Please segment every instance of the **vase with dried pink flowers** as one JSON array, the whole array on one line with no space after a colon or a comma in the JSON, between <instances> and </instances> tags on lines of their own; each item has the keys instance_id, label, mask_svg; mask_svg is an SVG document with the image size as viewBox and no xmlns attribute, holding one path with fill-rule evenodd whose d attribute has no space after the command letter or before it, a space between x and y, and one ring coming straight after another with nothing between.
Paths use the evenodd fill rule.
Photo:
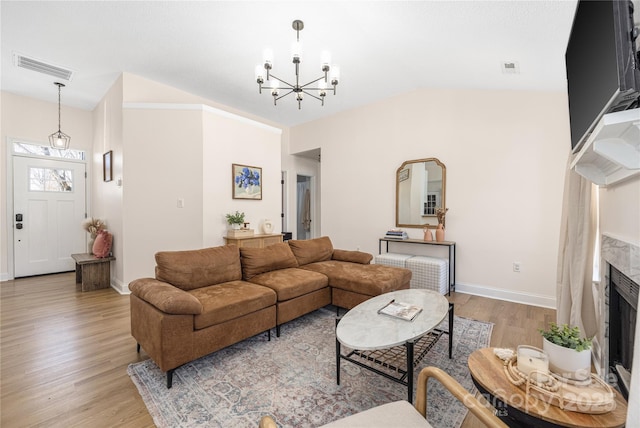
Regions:
<instances>
[{"instance_id":1,"label":"vase with dried pink flowers","mask_svg":"<svg viewBox=\"0 0 640 428\"><path fill-rule=\"evenodd\" d=\"M84 221L82 225L85 230L89 233L91 238L88 244L88 253L91 254L93 253L93 245L96 238L99 232L106 229L106 224L103 220L95 218L89 218Z\"/></svg>"},{"instance_id":2,"label":"vase with dried pink flowers","mask_svg":"<svg viewBox=\"0 0 640 428\"><path fill-rule=\"evenodd\" d=\"M449 209L450 208L444 208L438 207L440 208L436 208L436 214L438 221L438 225L436 229L436 241L439 242L443 242L444 240L444 232L445 218L446 214Z\"/></svg>"}]
</instances>

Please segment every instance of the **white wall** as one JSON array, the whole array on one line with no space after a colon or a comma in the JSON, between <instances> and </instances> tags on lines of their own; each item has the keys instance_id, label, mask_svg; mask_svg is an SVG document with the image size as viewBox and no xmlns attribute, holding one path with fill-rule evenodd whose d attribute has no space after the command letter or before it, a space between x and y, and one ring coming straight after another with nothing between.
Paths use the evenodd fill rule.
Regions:
<instances>
[{"instance_id":1,"label":"white wall","mask_svg":"<svg viewBox=\"0 0 640 428\"><path fill-rule=\"evenodd\" d=\"M599 190L600 222L600 228L601 232L636 245L640 245L640 177L635 177ZM634 267L640 272L640 266Z\"/></svg>"},{"instance_id":2,"label":"white wall","mask_svg":"<svg viewBox=\"0 0 640 428\"><path fill-rule=\"evenodd\" d=\"M253 229L259 229L264 218L276 219L280 211L281 129L253 119L213 107L213 103L198 97L125 72L123 90L123 208L122 215L124 251L124 266L121 281L125 286L135 278L154 276L155 256L156 251L194 249L222 244L226 226L224 215L235 210L244 211ZM231 196L231 163L246 164L263 168L263 200L233 200ZM178 199L185 203L182 208L178 208Z\"/></svg>"},{"instance_id":3,"label":"white wall","mask_svg":"<svg viewBox=\"0 0 640 428\"><path fill-rule=\"evenodd\" d=\"M123 176L123 151L124 153L122 122L123 79L121 75L93 111L93 149L89 158L92 166L91 183L91 193L89 215L105 221L107 228L113 236L112 251L116 259L111 265L111 280L121 289L125 289L122 283L124 264L123 220L122 216L123 206L123 187L118 185ZM112 169L113 181L107 182L103 181L103 154L112 150Z\"/></svg>"},{"instance_id":4,"label":"white wall","mask_svg":"<svg viewBox=\"0 0 640 428\"><path fill-rule=\"evenodd\" d=\"M424 89L389 99L290 129L289 154L317 148L322 149L321 234L330 236L336 248L353 249L358 248L376 254L378 250L378 238L395 225L395 171L405 160L435 157L445 164L447 173L446 198L448 208L446 238L457 242L457 282L459 290L546 306L555 306L556 264L564 172L570 148L566 94L538 92L428 90ZM422 238L422 229L407 229L411 237ZM521 262L522 272L514 273L511 264L516 261Z\"/></svg>"},{"instance_id":5,"label":"white wall","mask_svg":"<svg viewBox=\"0 0 640 428\"><path fill-rule=\"evenodd\" d=\"M206 109L204 116L203 175L203 207L204 217L203 234L205 246L223 245L227 227L225 214L237 211L245 212L245 221L250 223L250 227L257 234L261 234L264 220L272 220L274 227L273 233L280 233L281 191L280 179L281 171L281 130L270 126L261 126L257 123L246 123L239 118L222 115L214 109ZM262 167L262 200L250 200L232 199L232 163Z\"/></svg>"},{"instance_id":6,"label":"white wall","mask_svg":"<svg viewBox=\"0 0 640 428\"><path fill-rule=\"evenodd\" d=\"M158 251L202 248L203 242L203 220L202 111L178 110L170 108L157 109L141 107L125 109L123 114L124 156L123 185L123 209L122 213L124 253L123 283L127 284L135 278L154 276L154 254ZM178 199L184 200L184 208L179 208L177 204Z\"/></svg>"},{"instance_id":7,"label":"white wall","mask_svg":"<svg viewBox=\"0 0 640 428\"><path fill-rule=\"evenodd\" d=\"M9 250L13 247L12 236L13 223L6 221L12 217L12 213L6 211L12 207L8 192L11 181L7 179L7 172L11 171L10 165L11 159L8 155L8 139L13 138L37 144L48 145L48 136L58 129L58 108L57 103L50 103L13 94L2 91L0 99L0 269L0 280L6 280L13 277L13 261ZM62 125L62 130L71 137L70 148L87 151L90 157L92 150L92 117L91 112L68 107L63 105L61 109ZM52 91L57 91L53 84ZM87 170L91 171L90 163Z\"/></svg>"}]
</instances>

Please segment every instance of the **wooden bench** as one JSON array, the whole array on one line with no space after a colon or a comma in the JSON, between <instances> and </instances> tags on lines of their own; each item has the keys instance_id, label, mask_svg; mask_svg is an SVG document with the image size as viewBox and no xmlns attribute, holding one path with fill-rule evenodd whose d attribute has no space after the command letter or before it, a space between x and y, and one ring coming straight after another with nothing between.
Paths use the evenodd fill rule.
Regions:
<instances>
[{"instance_id":1,"label":"wooden bench","mask_svg":"<svg viewBox=\"0 0 640 428\"><path fill-rule=\"evenodd\" d=\"M72 254L71 257L75 260L76 282L76 291L89 291L107 288L110 286L110 263L115 257L98 258L91 254L85 253L80 254Z\"/></svg>"}]
</instances>

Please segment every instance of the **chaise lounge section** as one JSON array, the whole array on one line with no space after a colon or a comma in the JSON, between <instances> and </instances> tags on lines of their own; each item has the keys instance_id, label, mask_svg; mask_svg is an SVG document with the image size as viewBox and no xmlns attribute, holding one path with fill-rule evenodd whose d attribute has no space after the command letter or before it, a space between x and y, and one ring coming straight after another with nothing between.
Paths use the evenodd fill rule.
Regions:
<instances>
[{"instance_id":1,"label":"chaise lounge section","mask_svg":"<svg viewBox=\"0 0 640 428\"><path fill-rule=\"evenodd\" d=\"M370 265L373 255L363 252L334 249L330 238L325 237L308 240L291 240L289 244L298 262L301 269L319 273L327 276L331 290L331 304L341 308L350 309L370 298L389 292L409 288L412 273L408 269L378 265Z\"/></svg>"}]
</instances>

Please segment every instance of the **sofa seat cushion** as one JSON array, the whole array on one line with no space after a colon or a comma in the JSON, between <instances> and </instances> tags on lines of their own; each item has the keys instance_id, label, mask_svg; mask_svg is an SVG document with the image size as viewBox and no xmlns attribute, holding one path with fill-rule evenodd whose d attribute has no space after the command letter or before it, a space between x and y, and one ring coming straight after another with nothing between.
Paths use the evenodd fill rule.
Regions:
<instances>
[{"instance_id":1,"label":"sofa seat cushion","mask_svg":"<svg viewBox=\"0 0 640 428\"><path fill-rule=\"evenodd\" d=\"M367 265L332 260L314 263L302 266L301 268L324 274L329 278L329 286L370 296L375 296L399 289L405 285L409 284L411 277L411 271L407 269L380 265Z\"/></svg>"},{"instance_id":2,"label":"sofa seat cushion","mask_svg":"<svg viewBox=\"0 0 640 428\"><path fill-rule=\"evenodd\" d=\"M183 290L189 290L230 281L242 279L239 250L235 245L229 245L196 250L159 252L155 254L156 262L156 267L155 271L157 279L171 284Z\"/></svg>"},{"instance_id":3,"label":"sofa seat cushion","mask_svg":"<svg viewBox=\"0 0 640 428\"><path fill-rule=\"evenodd\" d=\"M324 237L306 240L291 240L287 241L300 266L315 262L325 261L331 259L334 251L332 243L329 237L324 236Z\"/></svg>"},{"instance_id":4,"label":"sofa seat cushion","mask_svg":"<svg viewBox=\"0 0 640 428\"><path fill-rule=\"evenodd\" d=\"M287 243L276 243L263 248L240 248L242 271L244 280L249 280L257 275L281 269L294 268L299 265L291 249Z\"/></svg>"},{"instance_id":5,"label":"sofa seat cushion","mask_svg":"<svg viewBox=\"0 0 640 428\"><path fill-rule=\"evenodd\" d=\"M322 428L358 428L381 427L401 427L405 428L422 427L431 427L427 420L407 401L398 401L390 403L384 404L353 415L347 417L322 426Z\"/></svg>"},{"instance_id":6,"label":"sofa seat cushion","mask_svg":"<svg viewBox=\"0 0 640 428\"><path fill-rule=\"evenodd\" d=\"M202 313L194 316L194 325L196 330L201 329L240 317L276 304L276 293L269 288L240 280L204 287L202 287L188 292L199 300L203 308Z\"/></svg>"},{"instance_id":7,"label":"sofa seat cushion","mask_svg":"<svg viewBox=\"0 0 640 428\"><path fill-rule=\"evenodd\" d=\"M313 271L296 268L285 269L277 270L262 274L253 277L250 281L273 289L277 294L277 299L279 302L288 300L319 290L328 286L328 278L324 275Z\"/></svg>"}]
</instances>

